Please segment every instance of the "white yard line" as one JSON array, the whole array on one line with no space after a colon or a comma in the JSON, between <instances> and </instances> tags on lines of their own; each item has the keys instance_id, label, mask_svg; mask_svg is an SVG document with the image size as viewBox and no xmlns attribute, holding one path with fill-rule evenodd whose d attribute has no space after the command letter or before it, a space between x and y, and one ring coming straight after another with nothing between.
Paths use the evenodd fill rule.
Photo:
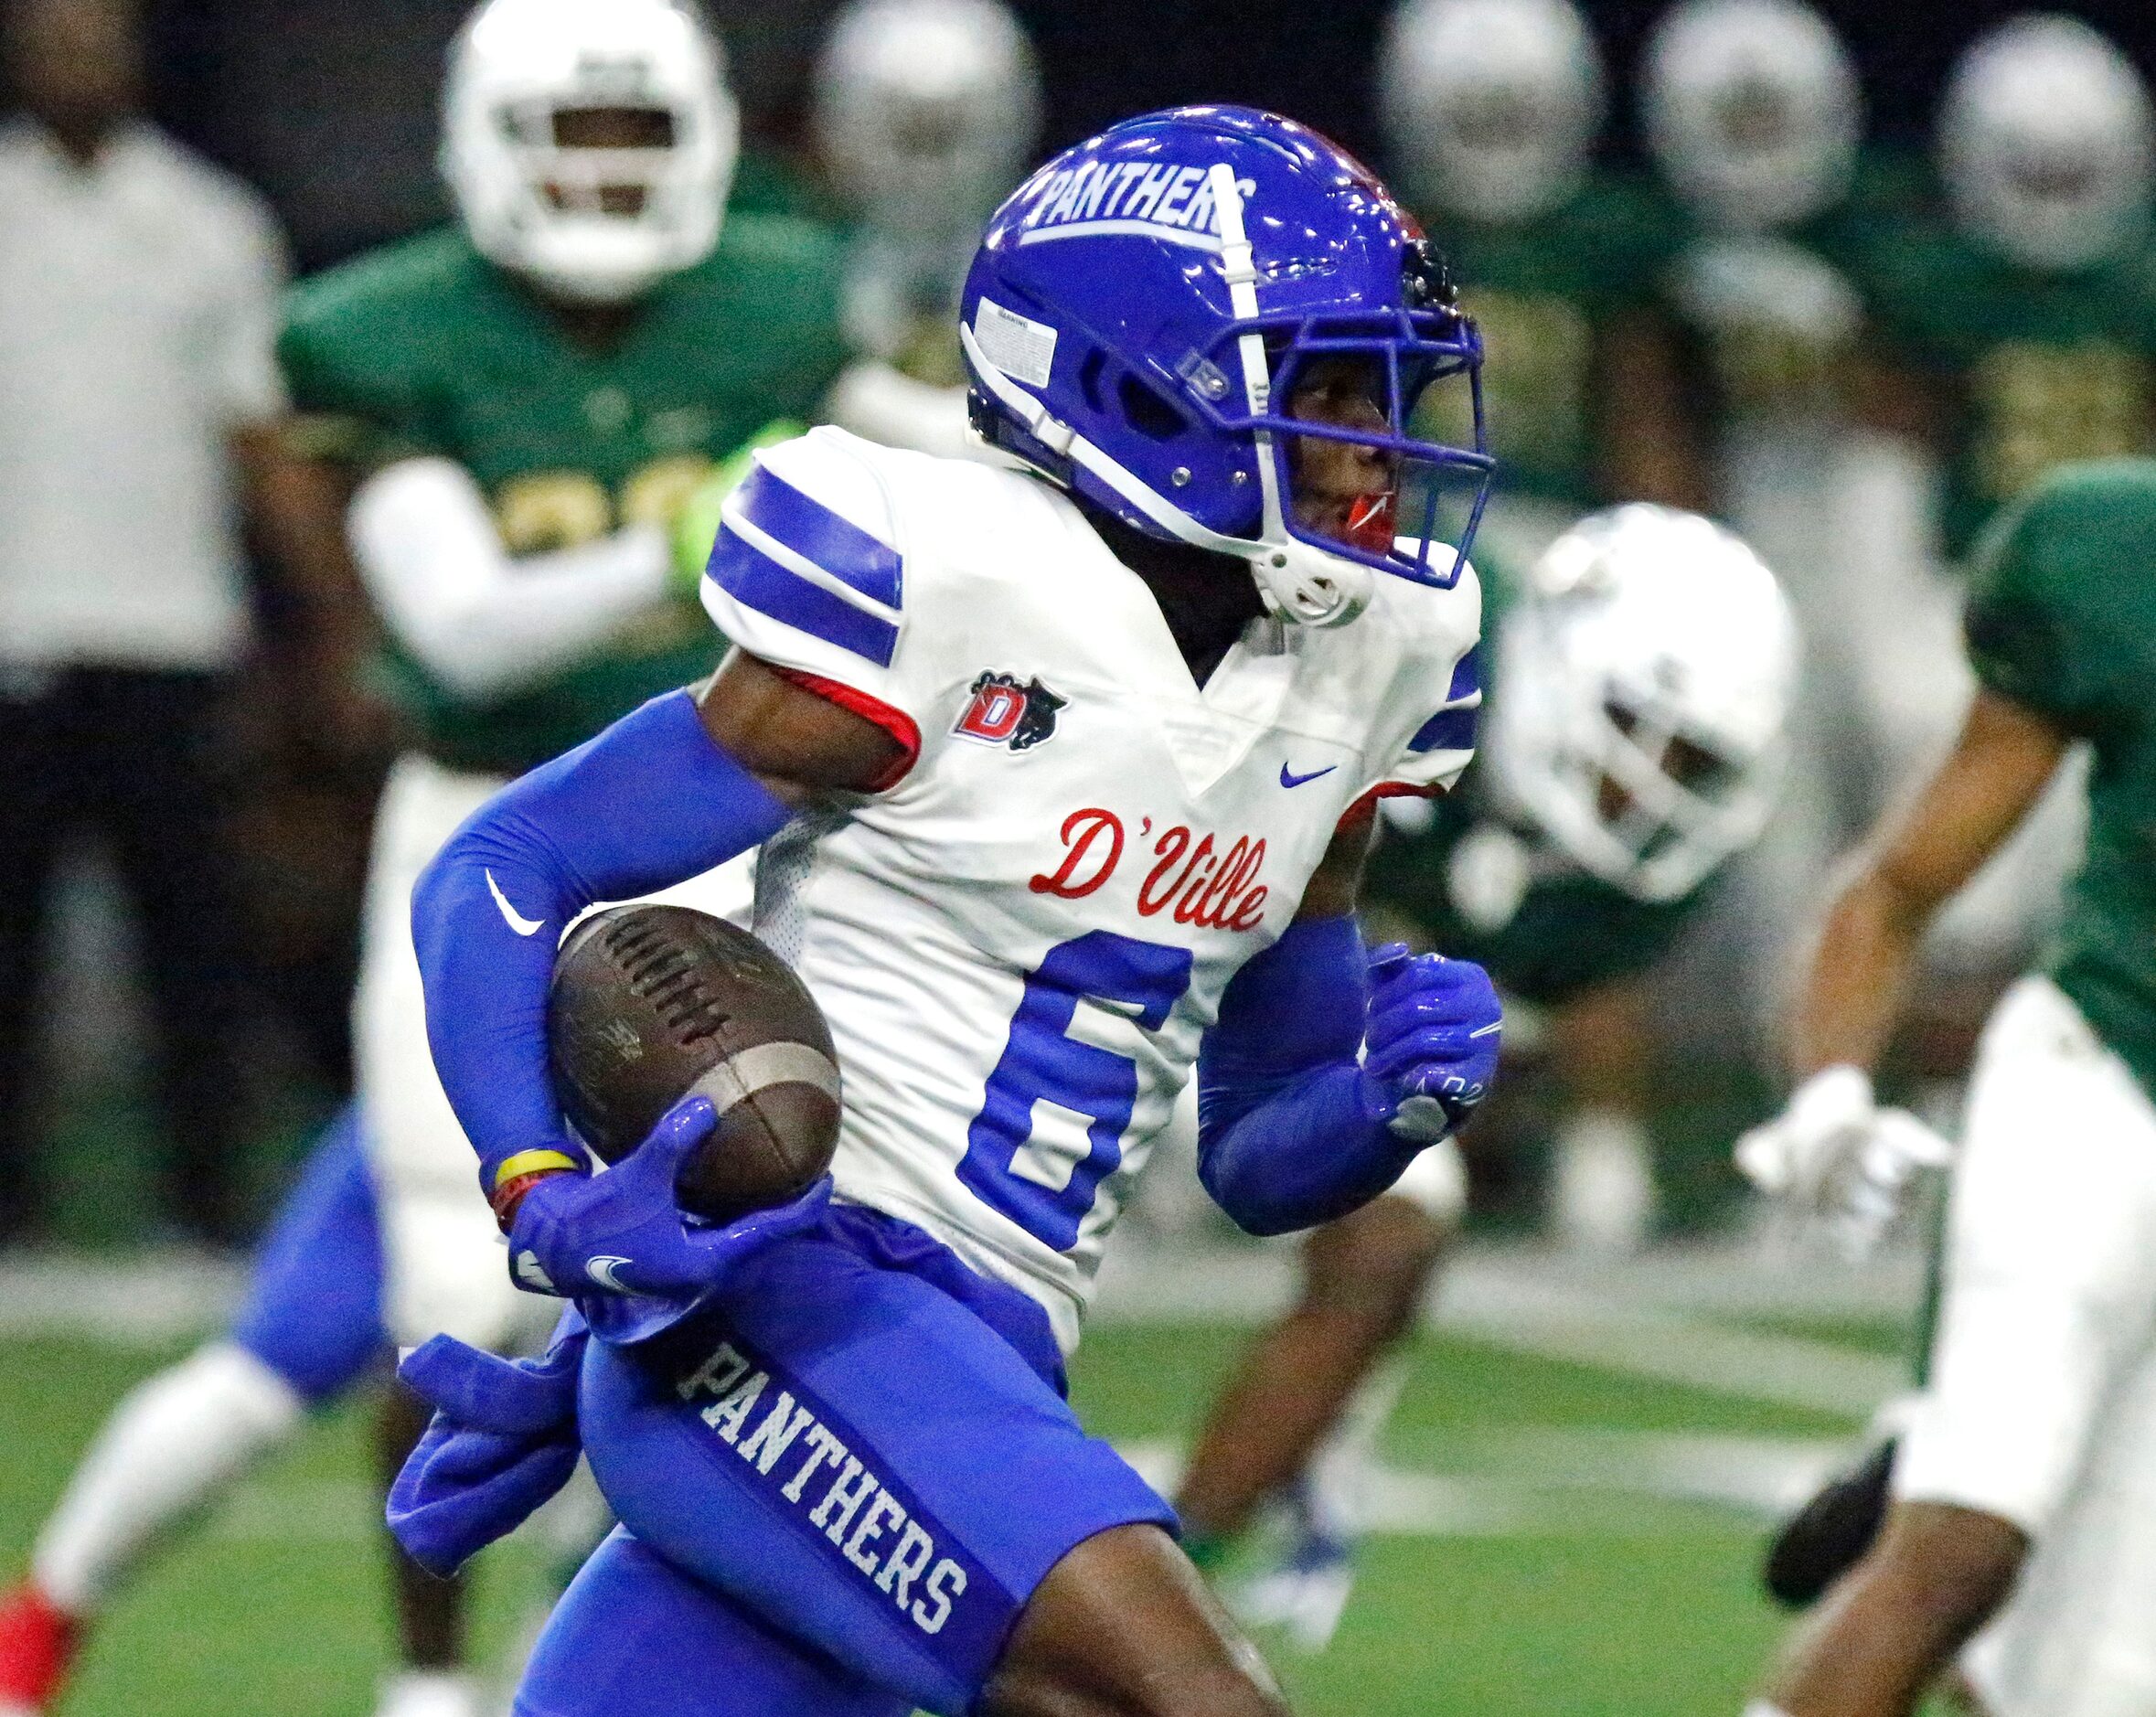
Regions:
<instances>
[{"instance_id":1,"label":"white yard line","mask_svg":"<svg viewBox=\"0 0 2156 1717\"><path fill-rule=\"evenodd\" d=\"M60 1255L9 1255L0 1262L0 1338L78 1337L122 1346L156 1347L221 1329L244 1290L247 1272L240 1262L182 1254L124 1260Z\"/></svg>"},{"instance_id":2,"label":"white yard line","mask_svg":"<svg viewBox=\"0 0 2156 1717\"><path fill-rule=\"evenodd\" d=\"M1428 1326L1495 1346L1745 1398L1863 1420L1906 1382L1906 1366L1898 1359L1823 1341L1734 1327L1713 1315L1894 1316L1915 1305L1916 1281L1900 1265L1820 1286L1824 1272L1758 1262L1750 1249L1658 1253L1638 1261L1596 1269L1534 1249L1466 1247L1437 1284L1425 1314ZM1195 1321L1255 1325L1275 1316L1295 1291L1297 1264L1291 1245L1191 1250L1155 1245L1127 1249L1105 1273L1095 1318L1103 1323Z\"/></svg>"},{"instance_id":3,"label":"white yard line","mask_svg":"<svg viewBox=\"0 0 2156 1717\"><path fill-rule=\"evenodd\" d=\"M1749 1525L1779 1520L1814 1492L1852 1452L1842 1439L1790 1439L1529 1426L1446 1440L1450 1471L1384 1466L1361 1478L1359 1514L1366 1530L1375 1534L1431 1538L1624 1536L1698 1525L1671 1516L1668 1503L1706 1504L1730 1510ZM1121 1443L1117 1448L1157 1489L1171 1492L1181 1471L1186 1449L1172 1438Z\"/></svg>"},{"instance_id":4,"label":"white yard line","mask_svg":"<svg viewBox=\"0 0 2156 1717\"><path fill-rule=\"evenodd\" d=\"M1923 1263L1920 1254L1903 1248L1859 1267L1797 1250L1773 1233L1660 1246L1631 1260L1594 1261L1532 1242L1468 1242L1447 1265L1447 1277L1521 1277L1628 1304L1727 1317L1767 1316L1893 1319L1911 1315L1922 1297ZM1094 1317L1112 1321L1157 1321L1179 1316L1252 1322L1269 1317L1293 1293L1297 1251L1294 1239L1254 1242L1211 1235L1179 1240L1134 1226L1110 1248Z\"/></svg>"},{"instance_id":5,"label":"white yard line","mask_svg":"<svg viewBox=\"0 0 2156 1717\"><path fill-rule=\"evenodd\" d=\"M1694 1316L1632 1305L1566 1285L1511 1273L1462 1270L1446 1284L1436 1308L1435 1326L1495 1346L1778 1405L1865 1419L1907 1382L1907 1367L1898 1359L1817 1340L1733 1328Z\"/></svg>"},{"instance_id":6,"label":"white yard line","mask_svg":"<svg viewBox=\"0 0 2156 1717\"><path fill-rule=\"evenodd\" d=\"M1451 1451L1464 1469L1550 1490L1622 1491L1724 1506L1766 1520L1780 1520L1806 1499L1852 1454L1852 1441L1838 1438L1789 1438L1551 1426L1470 1434Z\"/></svg>"},{"instance_id":7,"label":"white yard line","mask_svg":"<svg viewBox=\"0 0 2156 1717\"><path fill-rule=\"evenodd\" d=\"M1733 1327L1717 1317L1767 1314L1889 1316L1914 1303L1915 1285L1903 1266L1838 1280L1833 1272L1761 1265L1750 1248L1669 1250L1624 1264L1594 1269L1532 1248L1470 1247L1449 1267L1432 1299L1431 1324L1488 1344L1764 1402L1862 1418L1903 1384L1905 1370L1898 1360L1806 1338ZM0 1263L0 1337L72 1336L125 1345L159 1346L220 1329L245 1286L240 1265L182 1256L128 1262L32 1257ZM1096 1318L1101 1323L1184 1321L1250 1326L1274 1316L1294 1291L1297 1262L1293 1246L1187 1246L1136 1235L1105 1272Z\"/></svg>"}]
</instances>

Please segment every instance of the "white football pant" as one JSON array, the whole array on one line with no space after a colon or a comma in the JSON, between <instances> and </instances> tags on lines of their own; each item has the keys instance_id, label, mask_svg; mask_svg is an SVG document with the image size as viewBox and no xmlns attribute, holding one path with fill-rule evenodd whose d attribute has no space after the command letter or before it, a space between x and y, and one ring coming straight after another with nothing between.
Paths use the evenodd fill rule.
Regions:
<instances>
[{"instance_id":1,"label":"white football pant","mask_svg":"<svg viewBox=\"0 0 2156 1717\"><path fill-rule=\"evenodd\" d=\"M2156 1105L2055 986L2040 976L2017 983L1992 1015L1979 1052L1949 1210L1944 1296L1929 1386L1915 1404L1895 1469L1895 1497L1962 1506L2012 1520L2034 1545L2013 1599L1968 1652L1966 1663L1993 1717L2156 1717Z\"/></svg>"}]
</instances>

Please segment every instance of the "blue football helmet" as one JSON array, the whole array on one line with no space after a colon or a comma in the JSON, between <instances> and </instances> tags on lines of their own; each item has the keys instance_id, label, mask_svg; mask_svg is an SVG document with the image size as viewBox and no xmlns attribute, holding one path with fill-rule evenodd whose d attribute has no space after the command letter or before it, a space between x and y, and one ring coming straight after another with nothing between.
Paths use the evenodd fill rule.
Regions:
<instances>
[{"instance_id":1,"label":"blue football helmet","mask_svg":"<svg viewBox=\"0 0 2156 1717\"><path fill-rule=\"evenodd\" d=\"M971 377L974 423L987 440L1145 533L1244 559L1273 611L1302 624L1340 624L1362 611L1381 571L1444 588L1457 581L1487 496L1492 465L1482 430L1479 336L1457 305L1448 273L1415 223L1367 168L1308 127L1254 109L1210 105L1128 120L1053 158L1012 195L992 219L964 289L960 336ZM1376 450L1391 487L1360 501L1347 530L1328 536L1298 523L1295 503L1297 445L1313 436ZM1298 419L1287 411L1311 365L1354 364L1385 421L1365 426ZM1407 428L1423 390L1441 379L1472 389L1473 447L1415 439ZM1462 522L1448 548L1441 539L1440 507Z\"/></svg>"}]
</instances>

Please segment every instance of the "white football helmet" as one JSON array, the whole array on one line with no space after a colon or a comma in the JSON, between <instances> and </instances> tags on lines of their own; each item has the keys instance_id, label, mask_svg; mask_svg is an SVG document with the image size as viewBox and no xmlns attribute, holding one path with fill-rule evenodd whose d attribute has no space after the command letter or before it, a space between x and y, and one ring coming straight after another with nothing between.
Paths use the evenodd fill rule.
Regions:
<instances>
[{"instance_id":1,"label":"white football helmet","mask_svg":"<svg viewBox=\"0 0 2156 1717\"><path fill-rule=\"evenodd\" d=\"M853 0L835 23L817 64L813 120L817 144L834 188L858 217L859 229L844 292L847 331L856 348L897 361L929 321L946 326L984 226L1031 159L1041 119L1040 79L1030 40L1001 0Z\"/></svg>"},{"instance_id":2,"label":"white football helmet","mask_svg":"<svg viewBox=\"0 0 2156 1717\"><path fill-rule=\"evenodd\" d=\"M838 190L870 229L962 240L970 251L988 217L1016 184L1032 156L1041 118L1040 81L1030 42L1001 0L853 0L832 27L817 69L814 121L818 147Z\"/></svg>"},{"instance_id":3,"label":"white football helmet","mask_svg":"<svg viewBox=\"0 0 2156 1717\"><path fill-rule=\"evenodd\" d=\"M2018 261L2040 270L2072 270L2116 254L2139 239L2148 222L2152 175L2151 103L2144 80L2117 47L2084 22L2061 15L2028 15L2007 22L1968 50L1949 82L1940 121L1941 169L1958 218L1967 230Z\"/></svg>"},{"instance_id":4,"label":"white football helmet","mask_svg":"<svg viewBox=\"0 0 2156 1717\"><path fill-rule=\"evenodd\" d=\"M1381 104L1397 176L1409 200L1497 225L1522 223L1561 204L1577 187L1604 114L1604 75L1596 43L1572 0L1404 0L1392 16L1381 59Z\"/></svg>"},{"instance_id":5,"label":"white football helmet","mask_svg":"<svg viewBox=\"0 0 2156 1717\"><path fill-rule=\"evenodd\" d=\"M697 15L674 0L486 0L465 23L452 49L445 89L441 166L475 246L496 263L576 302L619 303L639 296L661 278L700 262L716 244L739 148L739 113L725 81L722 50Z\"/></svg>"},{"instance_id":6,"label":"white football helmet","mask_svg":"<svg viewBox=\"0 0 2156 1717\"><path fill-rule=\"evenodd\" d=\"M1665 177L1707 225L1729 232L1760 232L1788 226L1830 208L1849 192L1862 126L1861 97L1855 73L1843 42L1821 16L1800 0L1684 0L1658 25L1647 51L1642 101L1649 144Z\"/></svg>"},{"instance_id":7,"label":"white football helmet","mask_svg":"<svg viewBox=\"0 0 2156 1717\"><path fill-rule=\"evenodd\" d=\"M1497 794L1583 869L1641 901L1680 899L1762 832L1777 792L1785 757L1784 728L1797 684L1798 644L1793 613L1773 574L1741 539L1696 514L1638 503L1588 516L1557 539L1536 565L1522 600L1500 624L1486 757Z\"/></svg>"}]
</instances>

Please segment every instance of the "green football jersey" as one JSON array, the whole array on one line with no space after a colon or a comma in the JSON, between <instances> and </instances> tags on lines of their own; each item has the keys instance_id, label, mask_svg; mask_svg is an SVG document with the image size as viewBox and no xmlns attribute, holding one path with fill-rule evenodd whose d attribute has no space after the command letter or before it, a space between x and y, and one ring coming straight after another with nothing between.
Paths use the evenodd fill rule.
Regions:
<instances>
[{"instance_id":1,"label":"green football jersey","mask_svg":"<svg viewBox=\"0 0 2156 1717\"><path fill-rule=\"evenodd\" d=\"M1432 948L1481 964L1508 994L1538 1005L1557 1005L1595 986L1643 973L1670 948L1712 886L1711 881L1674 902L1641 901L1585 871L1536 831L1500 813L1484 789L1481 771L1471 768L1457 790L1439 800L1415 803L1408 815L1427 815L1427 826L1410 833L1387 820L1367 864L1364 898L1404 915L1421 928ZM1485 594L1483 663L1493 659L1487 641L1498 637L1510 597L1511 578L1486 558L1478 560ZM1504 693L1485 676L1486 708Z\"/></svg>"},{"instance_id":2,"label":"green football jersey","mask_svg":"<svg viewBox=\"0 0 2156 1717\"><path fill-rule=\"evenodd\" d=\"M790 217L832 227L839 223L815 176L796 155L765 147L748 145L740 154L728 197L728 219L748 213Z\"/></svg>"},{"instance_id":3,"label":"green football jersey","mask_svg":"<svg viewBox=\"0 0 2156 1717\"><path fill-rule=\"evenodd\" d=\"M1901 151L1870 151L1861 159L1847 196L1829 208L1784 230L1756 235L1717 234L1673 208L1669 219L1688 229L1660 283L1683 334L1692 378L1718 422L1771 420L1785 429L1792 418L1838 418L1863 320L1861 261L1882 229L1904 218L1922 180L1922 166Z\"/></svg>"},{"instance_id":4,"label":"green football jersey","mask_svg":"<svg viewBox=\"0 0 2156 1717\"><path fill-rule=\"evenodd\" d=\"M1482 965L1506 993L1537 1005L1558 1005L1595 986L1644 973L1672 946L1708 890L1704 887L1674 902L1640 901L1583 870L1537 834L1491 812L1470 774L1457 792L1435 805L1427 831L1407 835L1389 827L1372 852L1364 887L1365 898L1404 914L1423 929L1431 948Z\"/></svg>"},{"instance_id":5,"label":"green football jersey","mask_svg":"<svg viewBox=\"0 0 2156 1717\"><path fill-rule=\"evenodd\" d=\"M2049 471L2067 462L2150 451L2156 419L2156 255L2142 251L2075 273L2029 271L1969 240L1934 214L1903 221L1878 223L1856 251L1860 284L1887 353L1940 387L1949 406L1947 486L1942 524L1949 553L1964 555L1989 517Z\"/></svg>"},{"instance_id":6,"label":"green football jersey","mask_svg":"<svg viewBox=\"0 0 2156 1717\"><path fill-rule=\"evenodd\" d=\"M631 523L665 524L716 463L776 417L809 418L848 357L838 323L839 249L822 229L790 219L734 211L711 258L656 288L614 347L592 350L568 338L520 284L480 257L459 229L443 229L390 246L304 283L294 291L279 349L294 400L324 453L366 470L414 454L443 454L469 468L488 498L505 547L515 556L579 546ZM433 755L456 767L516 773L573 746L646 699L709 673L718 652L708 621L689 601L669 600L542 682L485 700L457 695L401 650L389 650L384 673Z\"/></svg>"},{"instance_id":7,"label":"green football jersey","mask_svg":"<svg viewBox=\"0 0 2156 1717\"><path fill-rule=\"evenodd\" d=\"M1630 181L1596 178L1550 216L1522 228L1487 226L1440 214L1429 217L1432 237L1452 267L1464 306L1477 320L1487 349L1483 383L1489 443L1500 462L1496 491L1586 509L1614 497L1600 493L1596 387L1603 344L1624 315L1649 302L1657 271L1681 236L1670 225L1667 207ZM1470 427L1461 389L1438 388L1418 416L1419 432L1457 443L1466 440Z\"/></svg>"},{"instance_id":8,"label":"green football jersey","mask_svg":"<svg viewBox=\"0 0 2156 1717\"><path fill-rule=\"evenodd\" d=\"M1932 172L1924 152L1899 145L1874 145L1862 150L1846 195L1841 201L1796 225L1790 235L1840 268L1854 268L1870 246L1891 240L1931 193Z\"/></svg>"},{"instance_id":9,"label":"green football jersey","mask_svg":"<svg viewBox=\"0 0 2156 1717\"><path fill-rule=\"evenodd\" d=\"M2087 847L2081 868L2071 883L2048 968L2101 1037L2129 1062L2144 1086L2156 1095L2156 460L2136 457L2076 464L2048 476L1987 534L1976 560L1967 621L1968 649L1983 685L2092 745Z\"/></svg>"}]
</instances>

